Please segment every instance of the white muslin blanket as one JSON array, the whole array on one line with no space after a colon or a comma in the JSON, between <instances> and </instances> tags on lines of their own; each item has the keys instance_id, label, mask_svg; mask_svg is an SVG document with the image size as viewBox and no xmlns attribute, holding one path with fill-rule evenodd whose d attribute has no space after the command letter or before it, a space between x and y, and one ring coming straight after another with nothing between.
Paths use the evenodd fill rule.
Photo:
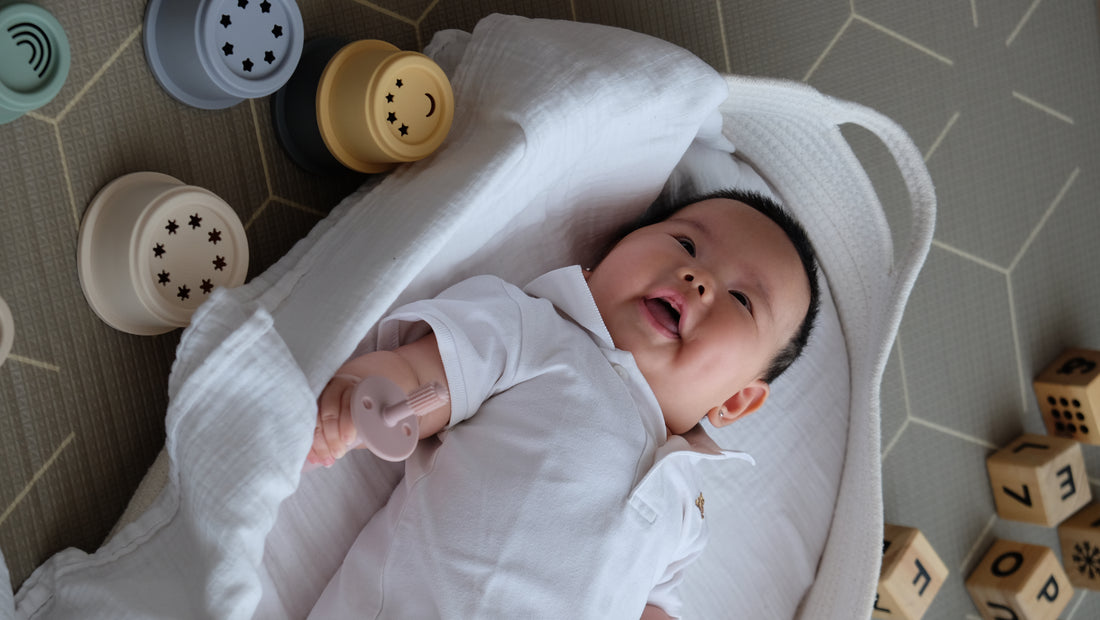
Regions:
<instances>
[{"instance_id":1,"label":"white muslin blanket","mask_svg":"<svg viewBox=\"0 0 1100 620\"><path fill-rule=\"evenodd\" d=\"M827 512L816 517L825 536L811 558L805 583L789 594L783 608L762 601L743 617L857 618L869 615L880 560L882 520L878 420L879 382L910 289L931 241L934 201L930 179L915 148L896 124L865 108L823 96L805 85L721 76L687 51L644 35L601 26L493 15L480 22L471 35L450 30L437 35L428 51L451 74L456 98L455 125L442 148L426 160L402 167L346 199L281 261L243 288L217 291L184 333L170 379L166 450L170 462L167 485L148 510L92 554L66 549L40 566L15 595L0 588L0 616L40 619L83 618L296 618L306 614L363 524L388 495L401 470L359 451L332 469L299 474L312 437L316 396L339 365L356 351L377 322L394 304L430 295L471 274L492 273L521 284L553 267L592 261L605 237L652 202L690 145L739 154L802 220L817 248L831 298L826 313L837 327L836 361L850 381L826 388L841 392L840 454ZM879 135L891 150L908 185L912 212L908 241L895 257L889 227L871 184L837 128L840 123L858 123ZM732 607L718 588L697 588L689 592L689 607L705 618ZM815 390L817 364L807 364L803 384ZM738 500L782 506L782 497L757 496ZM798 494L797 483L772 483L779 495ZM736 578L738 557L720 564ZM713 539L711 557L722 558L722 541ZM814 393L789 400L814 402ZM791 461L792 473L807 465Z\"/></svg>"}]
</instances>

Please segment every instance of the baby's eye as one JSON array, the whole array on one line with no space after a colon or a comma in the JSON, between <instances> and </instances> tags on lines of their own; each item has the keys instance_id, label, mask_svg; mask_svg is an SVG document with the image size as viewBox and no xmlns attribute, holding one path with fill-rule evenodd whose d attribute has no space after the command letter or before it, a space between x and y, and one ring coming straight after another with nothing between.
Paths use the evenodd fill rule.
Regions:
<instances>
[{"instance_id":1,"label":"baby's eye","mask_svg":"<svg viewBox=\"0 0 1100 620\"><path fill-rule=\"evenodd\" d=\"M728 293L738 302L747 308L751 311L752 307L751 301L749 299L745 294L739 291L732 290Z\"/></svg>"},{"instance_id":2,"label":"baby's eye","mask_svg":"<svg viewBox=\"0 0 1100 620\"><path fill-rule=\"evenodd\" d=\"M677 237L677 240L683 248L687 251L690 256L694 257L696 254L696 248L694 242L690 238L686 237Z\"/></svg>"}]
</instances>

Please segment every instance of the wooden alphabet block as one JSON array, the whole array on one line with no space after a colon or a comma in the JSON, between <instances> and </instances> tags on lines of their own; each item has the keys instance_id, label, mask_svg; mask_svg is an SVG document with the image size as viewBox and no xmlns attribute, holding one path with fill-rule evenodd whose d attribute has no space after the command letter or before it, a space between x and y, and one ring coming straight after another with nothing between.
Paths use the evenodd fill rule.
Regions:
<instances>
[{"instance_id":1,"label":"wooden alphabet block","mask_svg":"<svg viewBox=\"0 0 1100 620\"><path fill-rule=\"evenodd\" d=\"M987 468L998 513L1002 518L1048 526L1056 526L1091 500L1091 489L1088 483L1081 445L1070 439L1049 436L1025 434L987 458Z\"/></svg>"},{"instance_id":2,"label":"wooden alphabet block","mask_svg":"<svg viewBox=\"0 0 1100 620\"><path fill-rule=\"evenodd\" d=\"M1086 349L1066 349L1034 379L1033 386L1048 434L1065 437L1100 446L1100 352Z\"/></svg>"},{"instance_id":3,"label":"wooden alphabet block","mask_svg":"<svg viewBox=\"0 0 1100 620\"><path fill-rule=\"evenodd\" d=\"M918 529L887 524L884 529L883 560L872 617L876 618L906 620L920 620L950 573L926 538Z\"/></svg>"},{"instance_id":4,"label":"wooden alphabet block","mask_svg":"<svg viewBox=\"0 0 1100 620\"><path fill-rule=\"evenodd\" d=\"M1058 529L1061 546L1063 566L1072 584L1089 590L1100 590L1100 502L1093 502L1061 524Z\"/></svg>"},{"instance_id":5,"label":"wooden alphabet block","mask_svg":"<svg viewBox=\"0 0 1100 620\"><path fill-rule=\"evenodd\" d=\"M1055 620L1073 596L1074 590L1052 550L1045 547L997 539L966 581L966 588L984 620Z\"/></svg>"}]
</instances>

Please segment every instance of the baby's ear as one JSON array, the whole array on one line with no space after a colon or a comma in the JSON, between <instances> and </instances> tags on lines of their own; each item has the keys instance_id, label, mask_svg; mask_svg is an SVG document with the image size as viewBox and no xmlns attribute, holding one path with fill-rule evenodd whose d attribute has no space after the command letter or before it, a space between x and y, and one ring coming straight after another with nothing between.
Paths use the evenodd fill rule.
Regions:
<instances>
[{"instance_id":1,"label":"baby's ear","mask_svg":"<svg viewBox=\"0 0 1100 620\"><path fill-rule=\"evenodd\" d=\"M707 416L712 425L716 427L722 427L735 421L759 409L765 402L770 393L770 385L761 379L755 379L727 400L721 407L717 407L708 412Z\"/></svg>"}]
</instances>

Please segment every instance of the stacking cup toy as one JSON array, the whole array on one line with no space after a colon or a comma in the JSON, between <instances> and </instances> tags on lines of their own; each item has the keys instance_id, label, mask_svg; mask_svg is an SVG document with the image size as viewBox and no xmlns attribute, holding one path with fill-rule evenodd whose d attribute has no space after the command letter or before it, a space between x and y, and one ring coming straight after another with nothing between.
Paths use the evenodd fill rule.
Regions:
<instances>
[{"instance_id":1,"label":"stacking cup toy","mask_svg":"<svg viewBox=\"0 0 1100 620\"><path fill-rule=\"evenodd\" d=\"M301 55L304 39L302 18L295 0L150 0L146 10L143 35L147 61L157 81L171 96L184 103L201 109L217 109L229 107L246 99L267 96L279 89L292 75Z\"/></svg>"},{"instance_id":2,"label":"stacking cup toy","mask_svg":"<svg viewBox=\"0 0 1100 620\"><path fill-rule=\"evenodd\" d=\"M104 321L118 330L139 335L161 334L189 324L193 312L218 287L234 287L243 283L247 273L248 249L244 228L232 208L210 191L185 184L170 176L152 172L138 172L123 176L109 183L93 199L82 221L78 241L78 269L83 292L94 312Z\"/></svg>"},{"instance_id":3,"label":"stacking cup toy","mask_svg":"<svg viewBox=\"0 0 1100 620\"><path fill-rule=\"evenodd\" d=\"M70 69L71 53L67 37L59 22L49 13L33 4L17 3L0 8L0 124L11 122L28 112L43 106L54 98L62 88Z\"/></svg>"},{"instance_id":4,"label":"stacking cup toy","mask_svg":"<svg viewBox=\"0 0 1100 620\"><path fill-rule=\"evenodd\" d=\"M367 173L384 172L397 163L416 161L429 155L441 145L450 129L454 112L453 94L449 81L440 67L423 54L400 50L391 44L375 40L360 40L341 48L326 65L317 90L316 117L321 136L332 155L348 168Z\"/></svg>"},{"instance_id":5,"label":"stacking cup toy","mask_svg":"<svg viewBox=\"0 0 1100 620\"><path fill-rule=\"evenodd\" d=\"M346 45L346 41L333 38L317 38L306 41L297 69L287 83L271 97L272 123L277 140L292 161L300 167L313 174L325 176L352 172L330 153L321 135L316 119L316 103L318 86L325 68L334 55Z\"/></svg>"}]
</instances>

